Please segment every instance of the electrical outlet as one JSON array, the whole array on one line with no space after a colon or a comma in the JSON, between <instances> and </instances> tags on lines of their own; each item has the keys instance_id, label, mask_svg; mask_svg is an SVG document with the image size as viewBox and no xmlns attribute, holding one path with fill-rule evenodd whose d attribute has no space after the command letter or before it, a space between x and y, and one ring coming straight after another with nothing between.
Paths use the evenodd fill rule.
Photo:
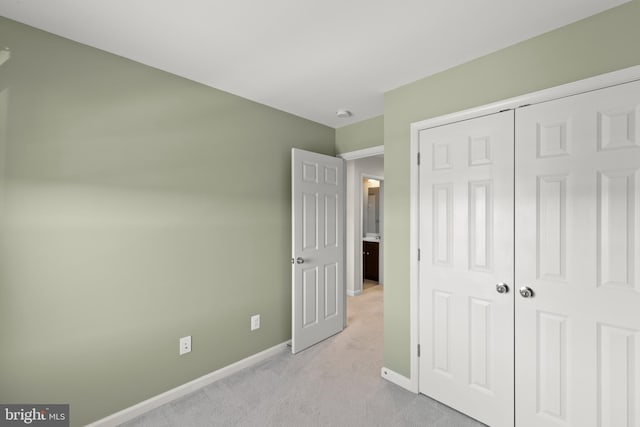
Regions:
<instances>
[{"instance_id":1,"label":"electrical outlet","mask_svg":"<svg viewBox=\"0 0 640 427\"><path fill-rule=\"evenodd\" d=\"M192 336L188 336L180 338L179 343L179 354L182 355L191 352L191 348L192 344L191 340Z\"/></svg>"},{"instance_id":2,"label":"electrical outlet","mask_svg":"<svg viewBox=\"0 0 640 427\"><path fill-rule=\"evenodd\" d=\"M260 328L260 316L258 313L257 315L253 315L251 318L251 331L253 331Z\"/></svg>"}]
</instances>

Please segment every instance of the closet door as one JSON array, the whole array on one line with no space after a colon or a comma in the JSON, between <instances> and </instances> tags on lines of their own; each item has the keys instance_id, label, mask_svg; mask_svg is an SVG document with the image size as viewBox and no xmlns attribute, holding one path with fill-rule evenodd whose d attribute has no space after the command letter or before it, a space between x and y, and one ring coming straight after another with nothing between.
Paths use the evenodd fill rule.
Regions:
<instances>
[{"instance_id":1,"label":"closet door","mask_svg":"<svg viewBox=\"0 0 640 427\"><path fill-rule=\"evenodd\" d=\"M513 378L514 374L513 307L514 302L513 223L513 129L514 121L513 110L502 113L420 131L420 246L422 254L420 264L420 336L421 350L419 387L421 392L493 427L514 426Z\"/></svg>"},{"instance_id":2,"label":"closet door","mask_svg":"<svg viewBox=\"0 0 640 427\"><path fill-rule=\"evenodd\" d=\"M636 82L519 109L516 114L516 279L517 288L526 288L516 296L516 423L518 427L572 426L577 427L640 427L640 86Z\"/></svg>"}]
</instances>

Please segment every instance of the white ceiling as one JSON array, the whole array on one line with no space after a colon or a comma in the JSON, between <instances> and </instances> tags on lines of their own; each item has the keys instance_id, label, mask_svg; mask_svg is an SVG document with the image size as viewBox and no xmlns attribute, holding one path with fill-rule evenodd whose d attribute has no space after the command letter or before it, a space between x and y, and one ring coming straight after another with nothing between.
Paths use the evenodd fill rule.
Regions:
<instances>
[{"instance_id":1,"label":"white ceiling","mask_svg":"<svg viewBox=\"0 0 640 427\"><path fill-rule=\"evenodd\" d=\"M53 33L333 127L339 127L382 114L384 92L626 2L625 0L227 0L0 0L0 15ZM346 108L354 113L350 119L338 119L335 112Z\"/></svg>"}]
</instances>

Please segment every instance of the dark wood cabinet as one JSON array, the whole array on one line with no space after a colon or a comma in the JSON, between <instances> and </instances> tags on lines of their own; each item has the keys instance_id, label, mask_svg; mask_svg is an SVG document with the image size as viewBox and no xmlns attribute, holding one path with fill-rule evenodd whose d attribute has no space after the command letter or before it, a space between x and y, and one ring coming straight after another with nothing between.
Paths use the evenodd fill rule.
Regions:
<instances>
[{"instance_id":1,"label":"dark wood cabinet","mask_svg":"<svg viewBox=\"0 0 640 427\"><path fill-rule=\"evenodd\" d=\"M375 242L363 241L363 273L364 279L375 281L377 282L379 279L379 243Z\"/></svg>"}]
</instances>

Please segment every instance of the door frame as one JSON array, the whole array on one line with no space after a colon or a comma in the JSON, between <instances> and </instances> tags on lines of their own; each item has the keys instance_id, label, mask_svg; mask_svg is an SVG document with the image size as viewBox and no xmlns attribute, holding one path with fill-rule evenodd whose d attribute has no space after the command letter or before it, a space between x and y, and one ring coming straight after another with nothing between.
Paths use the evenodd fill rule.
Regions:
<instances>
[{"instance_id":1,"label":"door frame","mask_svg":"<svg viewBox=\"0 0 640 427\"><path fill-rule=\"evenodd\" d=\"M384 155L384 145L378 145L378 146L337 154L336 157L340 157L346 161L362 159L375 156ZM344 326L347 327L347 287L348 277L345 281L344 317ZM354 237L349 235L346 231L347 229L347 224L345 224L345 234L347 236L345 240L345 249L346 251L349 247L348 239L353 239ZM347 187L345 197L345 212L347 208L347 205L353 201L348 199L349 191L348 185ZM359 248L359 256L362 256L362 239L360 239L360 243L356 245L357 242L353 242L355 247ZM349 167L348 164L345 168L346 181L348 182ZM345 274L348 273L347 266L345 262ZM362 182L356 187L362 189ZM362 269L361 270L359 275L362 280ZM346 254L346 259L349 259L349 254ZM360 203L362 203L362 198L359 196ZM359 222L362 224L362 217ZM359 230L362 234L362 229Z\"/></svg>"},{"instance_id":2,"label":"door frame","mask_svg":"<svg viewBox=\"0 0 640 427\"><path fill-rule=\"evenodd\" d=\"M410 325L410 376L406 377L385 367L382 368L382 377L414 393L419 393L419 360L418 356L419 336L419 264L418 260L420 223L419 200L420 193L418 160L419 148L419 134L421 130L487 115L510 109L516 109L527 105L540 103L634 81L640 80L640 65L623 69L507 99L461 111L411 123L410 128L410 257L410 305L409 309Z\"/></svg>"},{"instance_id":3,"label":"door frame","mask_svg":"<svg viewBox=\"0 0 640 427\"><path fill-rule=\"evenodd\" d=\"M341 158L346 161L355 160L382 155L384 155L384 145L374 146L374 147L338 154L335 156ZM362 252L362 239L358 242L352 241L354 248L358 249L358 254L351 253L352 256L361 256ZM356 198L358 200L349 200L348 194L346 195L345 210L346 210L348 204L357 202L361 205L363 202L362 196ZM346 234L345 249L350 248L349 239L356 239L348 233L344 233ZM359 277L362 281L362 268L360 268L360 272L356 271L353 273L358 277L352 278L356 281ZM345 297L345 321L344 319L345 327L347 324L347 310L346 303L347 299ZM362 192L362 177L359 177L360 181L357 186L358 191ZM362 233L362 214L361 212L360 217L361 226L359 231ZM347 278L345 285L345 290L348 282L349 278ZM349 254L347 254L347 263L348 265ZM347 180L350 178L347 170ZM345 224L345 231L348 227L348 224ZM347 188L350 185L347 181ZM346 273L348 273L347 268L345 268Z\"/></svg>"},{"instance_id":4,"label":"door frame","mask_svg":"<svg viewBox=\"0 0 640 427\"><path fill-rule=\"evenodd\" d=\"M381 207L380 212L380 233L381 238L379 242L379 278L378 283L383 285L384 281L383 276L384 271L383 266L384 255L383 246L384 232L383 234L384 218L384 176L373 175L365 173L360 173L360 184L359 188L360 194L359 201L360 199L360 237L364 236L364 179L374 179L380 181L380 189L379 202ZM357 283L363 283L364 279L364 263L361 261L359 272L355 271ZM359 241L359 253L362 254L364 250L364 246L362 238ZM360 289L361 294L365 289Z\"/></svg>"}]
</instances>

